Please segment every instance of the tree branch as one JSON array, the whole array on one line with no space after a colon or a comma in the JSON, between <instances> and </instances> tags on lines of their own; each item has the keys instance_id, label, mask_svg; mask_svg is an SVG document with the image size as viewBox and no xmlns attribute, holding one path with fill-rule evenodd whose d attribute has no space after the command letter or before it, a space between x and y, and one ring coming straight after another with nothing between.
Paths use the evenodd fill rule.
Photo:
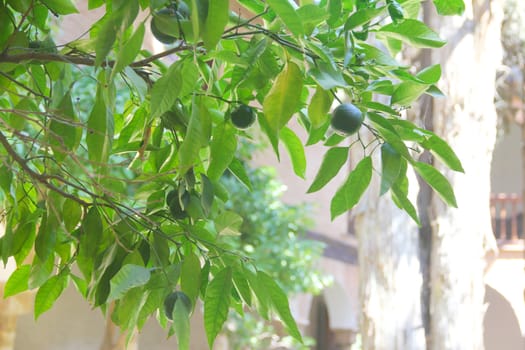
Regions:
<instances>
[{"instance_id":1,"label":"tree branch","mask_svg":"<svg viewBox=\"0 0 525 350\"><path fill-rule=\"evenodd\" d=\"M49 189L60 194L61 195L66 198L71 199L77 202L83 206L87 206L91 205L91 204L71 194L66 192L59 188L49 182L49 176L36 172L30 168L27 164L26 160L24 159L12 148L4 134L0 131L0 142L4 147L4 148L9 155L23 170L29 174L31 178L42 184Z\"/></svg>"},{"instance_id":2,"label":"tree branch","mask_svg":"<svg viewBox=\"0 0 525 350\"><path fill-rule=\"evenodd\" d=\"M33 60L49 62L61 62L80 65L91 66L95 66L95 58L87 56L42 52L32 50L25 53L11 55L4 53L0 55L0 63L19 63L24 61ZM147 66L154 61L177 52L193 49L195 47L182 44L178 46L130 64L131 67L138 68ZM113 67L116 61L108 61L101 64L102 67Z\"/></svg>"}]
</instances>

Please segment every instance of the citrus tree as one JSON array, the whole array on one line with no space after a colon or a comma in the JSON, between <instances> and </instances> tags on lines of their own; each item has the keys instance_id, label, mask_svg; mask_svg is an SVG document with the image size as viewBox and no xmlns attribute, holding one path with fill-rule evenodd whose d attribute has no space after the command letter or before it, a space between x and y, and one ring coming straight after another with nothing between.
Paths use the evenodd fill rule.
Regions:
<instances>
[{"instance_id":1,"label":"citrus tree","mask_svg":"<svg viewBox=\"0 0 525 350\"><path fill-rule=\"evenodd\" d=\"M393 201L417 222L417 213L408 199L407 168L412 167L450 206L457 204L450 184L433 166L414 160L414 151L429 150L452 170L463 171L457 156L440 137L401 118L401 111L423 94L442 95L435 85L442 73L438 64L416 72L392 58L407 44L419 48L439 48L446 43L418 18L420 0L343 0L301 1L299 5L286 0L243 0L233 7L225 0L89 0L90 11L104 6L104 16L92 25L85 37L58 47L49 20L78 12L72 0L1 0L0 5L0 160L0 196L5 232L0 241L0 256L4 262L13 257L18 265L5 286L5 296L36 288L35 318L48 310L70 282L92 305L105 311L112 302L112 320L124 330L140 329L152 314L176 335L181 349L189 348L189 318L198 299L204 300L204 324L211 348L231 308L241 313L245 306L255 308L265 319L275 312L293 338L302 338L290 312L286 295L273 276L258 267L257 261L246 256L232 237L239 234L243 219L226 205L230 194L221 179L227 169L246 188L252 188L245 166L235 154L239 140L268 140L278 158L281 144L289 154L294 172L300 177L305 177L306 161L303 142L288 125L293 118L308 135L306 145L323 143L328 150L309 191L318 191L338 173L348 159L350 147L362 147L362 156L330 203L332 219L347 212L361 199L374 170L382 174L381 194L389 193ZM433 0L438 11L446 16L463 10L462 0ZM165 51L152 54L142 48L148 26L156 39L167 45ZM372 162L372 152L381 152L381 165ZM374 135L371 143L360 137L364 132ZM331 118L330 110L333 103L339 104Z\"/></svg>"}]
</instances>

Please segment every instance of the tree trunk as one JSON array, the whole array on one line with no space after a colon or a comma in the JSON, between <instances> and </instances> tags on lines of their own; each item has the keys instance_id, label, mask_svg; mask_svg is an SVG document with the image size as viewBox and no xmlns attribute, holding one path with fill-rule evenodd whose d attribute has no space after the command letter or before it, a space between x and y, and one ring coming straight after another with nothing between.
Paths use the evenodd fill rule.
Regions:
<instances>
[{"instance_id":1,"label":"tree trunk","mask_svg":"<svg viewBox=\"0 0 525 350\"><path fill-rule=\"evenodd\" d=\"M393 204L387 194L378 200L380 179L375 173L371 185L361 202L353 211L355 227L359 246L359 283L361 307L361 333L363 349L372 350L402 350L425 349L424 331L421 320L421 310L419 300L422 280L419 269L418 246L418 232L416 224ZM379 152L375 152L374 164L378 165ZM410 185L417 183L414 177Z\"/></svg>"},{"instance_id":2,"label":"tree trunk","mask_svg":"<svg viewBox=\"0 0 525 350\"><path fill-rule=\"evenodd\" d=\"M122 333L111 319L111 315L113 311L114 307L114 303L111 303L110 307L107 314L105 331L103 340L99 350L138 350L138 333L134 330L128 343L126 344L128 332Z\"/></svg>"},{"instance_id":3,"label":"tree trunk","mask_svg":"<svg viewBox=\"0 0 525 350\"><path fill-rule=\"evenodd\" d=\"M0 310L0 350L14 350L15 339L16 333L16 329L17 315L12 313L6 312L4 310Z\"/></svg>"},{"instance_id":4,"label":"tree trunk","mask_svg":"<svg viewBox=\"0 0 525 350\"><path fill-rule=\"evenodd\" d=\"M432 26L449 42L444 48L433 53L433 61L442 64L443 74L440 86L448 98L434 101L433 116L434 131L445 139L458 154L463 163L465 174L450 172L436 160L436 167L448 177L454 187L459 208L455 209L446 206L437 196L433 196L429 210L432 216L431 293L430 303L431 319L431 337L427 348L436 350L457 349L483 349L484 281L485 255L496 247L491 228L489 203L490 193L490 168L493 149L496 138L496 116L494 102L496 69L501 59L500 37L502 12L498 1L474 0L466 2L466 11L462 17L439 17L434 14Z\"/></svg>"}]
</instances>

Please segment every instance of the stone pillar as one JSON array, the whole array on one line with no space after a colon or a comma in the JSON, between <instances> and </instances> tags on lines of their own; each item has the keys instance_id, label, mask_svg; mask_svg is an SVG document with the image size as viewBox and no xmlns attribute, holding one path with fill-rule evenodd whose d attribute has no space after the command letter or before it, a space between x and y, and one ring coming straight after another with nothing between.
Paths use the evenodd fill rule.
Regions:
<instances>
[{"instance_id":1,"label":"stone pillar","mask_svg":"<svg viewBox=\"0 0 525 350\"><path fill-rule=\"evenodd\" d=\"M26 292L4 299L3 296L5 281L0 281L0 350L14 350L16 333L17 316L28 313L32 310L33 300L33 292Z\"/></svg>"},{"instance_id":2,"label":"stone pillar","mask_svg":"<svg viewBox=\"0 0 525 350\"><path fill-rule=\"evenodd\" d=\"M332 331L334 342L334 350L350 350L353 343L354 343L355 339L357 333L350 329L334 329L330 330Z\"/></svg>"}]
</instances>

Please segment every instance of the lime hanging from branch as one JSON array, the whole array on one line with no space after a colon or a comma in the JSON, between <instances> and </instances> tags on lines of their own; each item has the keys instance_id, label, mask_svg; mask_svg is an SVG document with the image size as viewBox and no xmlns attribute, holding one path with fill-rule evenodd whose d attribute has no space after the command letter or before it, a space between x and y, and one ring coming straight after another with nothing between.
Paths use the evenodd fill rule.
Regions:
<instances>
[{"instance_id":1,"label":"lime hanging from branch","mask_svg":"<svg viewBox=\"0 0 525 350\"><path fill-rule=\"evenodd\" d=\"M350 103L344 103L335 108L332 114L331 125L334 129L347 135L355 134L360 128L363 122L364 118L363 114L359 108L354 105Z\"/></svg>"},{"instance_id":2,"label":"lime hanging from branch","mask_svg":"<svg viewBox=\"0 0 525 350\"><path fill-rule=\"evenodd\" d=\"M234 126L240 129L245 129L251 126L255 122L256 116L254 109L252 107L242 104L231 113L231 120Z\"/></svg>"}]
</instances>

